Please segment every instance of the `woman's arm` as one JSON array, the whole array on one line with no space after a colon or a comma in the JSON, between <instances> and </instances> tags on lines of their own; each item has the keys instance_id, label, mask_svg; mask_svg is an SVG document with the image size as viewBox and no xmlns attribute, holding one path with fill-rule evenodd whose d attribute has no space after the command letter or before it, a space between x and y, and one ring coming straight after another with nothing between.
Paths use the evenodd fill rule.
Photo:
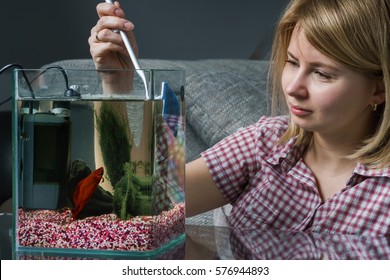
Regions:
<instances>
[{"instance_id":1,"label":"woman's arm","mask_svg":"<svg viewBox=\"0 0 390 280\"><path fill-rule=\"evenodd\" d=\"M216 208L224 205L227 203L221 193L218 189L213 180L206 164L202 157L186 165L185 176L185 188L186 210L186 216L188 217L196 215Z\"/></svg>"}]
</instances>

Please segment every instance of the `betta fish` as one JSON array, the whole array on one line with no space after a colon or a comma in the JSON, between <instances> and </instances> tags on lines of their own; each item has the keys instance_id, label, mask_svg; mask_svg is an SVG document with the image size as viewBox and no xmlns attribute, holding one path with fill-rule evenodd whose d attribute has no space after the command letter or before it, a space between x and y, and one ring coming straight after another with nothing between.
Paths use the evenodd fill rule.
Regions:
<instances>
[{"instance_id":1,"label":"betta fish","mask_svg":"<svg viewBox=\"0 0 390 280\"><path fill-rule=\"evenodd\" d=\"M76 219L81 211L85 206L90 199L93 193L96 189L102 179L104 170L103 167L100 167L83 179L78 183L75 191L73 197L74 203L73 218Z\"/></svg>"}]
</instances>

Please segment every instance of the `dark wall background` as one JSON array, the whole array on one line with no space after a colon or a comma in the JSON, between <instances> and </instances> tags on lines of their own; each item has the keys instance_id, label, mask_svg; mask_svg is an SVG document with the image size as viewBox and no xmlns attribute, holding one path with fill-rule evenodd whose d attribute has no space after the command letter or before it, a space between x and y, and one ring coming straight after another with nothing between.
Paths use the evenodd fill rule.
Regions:
<instances>
[{"instance_id":1,"label":"dark wall background","mask_svg":"<svg viewBox=\"0 0 390 280\"><path fill-rule=\"evenodd\" d=\"M145 58L172 59L235 58L267 58L274 25L288 0L263 0L259 1L247 0L197 0L193 1L179 0L146 0L138 1L122 0L121 3L126 15L135 25L135 31L140 49L140 57ZM96 5L104 0L68 0L64 1L42 0L37 1L25 0L16 1L2 1L0 21L1 34L0 49L0 67L10 63L19 63L25 68L38 68L42 65L60 60L90 57L87 40L91 29L97 21ZM10 95L11 88L10 73L0 76L0 101ZM1 111L9 108L7 104L0 107Z\"/></svg>"},{"instance_id":2,"label":"dark wall background","mask_svg":"<svg viewBox=\"0 0 390 280\"><path fill-rule=\"evenodd\" d=\"M151 58L186 59L213 58L248 58L259 43L269 41L272 33L273 26L283 8L288 0L263 0L259 1L247 0L198 0L194 1L178 0L146 0L138 1L122 0L121 4L127 16L136 26L136 33L141 51L141 56ZM68 0L64 1L42 0L38 1L24 0L17 1L3 1L1 10L0 25L2 30L0 66L12 61L17 61L30 68L57 60L72 58L83 58L89 56L89 48L87 42L91 27L95 24L97 17L95 7L99 0Z\"/></svg>"}]
</instances>

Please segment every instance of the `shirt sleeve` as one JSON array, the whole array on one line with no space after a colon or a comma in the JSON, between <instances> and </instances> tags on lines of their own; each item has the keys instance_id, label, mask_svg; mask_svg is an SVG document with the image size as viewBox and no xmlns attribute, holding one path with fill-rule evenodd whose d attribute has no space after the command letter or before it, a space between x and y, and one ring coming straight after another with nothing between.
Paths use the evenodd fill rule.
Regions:
<instances>
[{"instance_id":1,"label":"shirt sleeve","mask_svg":"<svg viewBox=\"0 0 390 280\"><path fill-rule=\"evenodd\" d=\"M230 203L234 204L238 197L242 194L249 182L257 173L261 172L261 162L260 158L265 156L271 152L273 148L278 143L280 128L285 127L285 123L284 119L268 117L262 117L257 123L239 130L221 141L201 154L205 162L214 181L224 197Z\"/></svg>"}]
</instances>

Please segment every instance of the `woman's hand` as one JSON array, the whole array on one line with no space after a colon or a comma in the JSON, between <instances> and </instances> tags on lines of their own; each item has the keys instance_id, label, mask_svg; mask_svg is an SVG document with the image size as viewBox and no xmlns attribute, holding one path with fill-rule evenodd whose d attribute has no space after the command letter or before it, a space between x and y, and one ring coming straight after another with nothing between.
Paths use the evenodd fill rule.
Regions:
<instances>
[{"instance_id":1,"label":"woman's hand","mask_svg":"<svg viewBox=\"0 0 390 280\"><path fill-rule=\"evenodd\" d=\"M97 12L99 16L99 19L97 23L91 30L91 34L88 40L90 46L90 50L96 69L100 70L109 69L132 69L134 68L128 53L119 32L115 32L112 30L121 30L126 32L136 55L138 55L138 51L136 41L133 32L134 25L129 21L125 19L125 13L121 8L119 3L116 1L114 5L107 3L99 3L97 6Z\"/></svg>"}]
</instances>

